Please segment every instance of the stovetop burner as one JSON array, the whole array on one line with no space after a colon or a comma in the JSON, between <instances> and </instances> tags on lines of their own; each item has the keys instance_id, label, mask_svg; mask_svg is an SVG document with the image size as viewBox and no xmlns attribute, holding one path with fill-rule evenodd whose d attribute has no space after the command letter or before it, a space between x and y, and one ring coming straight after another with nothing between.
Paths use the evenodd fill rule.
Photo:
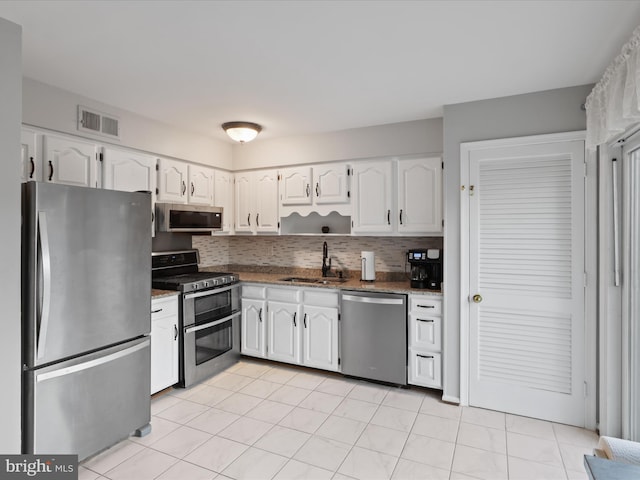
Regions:
<instances>
[{"instance_id":1,"label":"stovetop burner","mask_svg":"<svg viewBox=\"0 0 640 480\"><path fill-rule=\"evenodd\" d=\"M158 252L153 254L152 283L152 288L180 291L184 293L215 288L238 282L240 277L232 273L220 272L209 272L199 271L197 266L198 254L197 249L177 252Z\"/></svg>"}]
</instances>

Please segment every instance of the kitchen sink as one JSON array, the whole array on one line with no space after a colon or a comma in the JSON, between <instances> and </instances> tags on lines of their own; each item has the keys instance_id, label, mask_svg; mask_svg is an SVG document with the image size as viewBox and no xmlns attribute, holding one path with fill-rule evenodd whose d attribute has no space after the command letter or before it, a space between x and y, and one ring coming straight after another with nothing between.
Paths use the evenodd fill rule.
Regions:
<instances>
[{"instance_id":1,"label":"kitchen sink","mask_svg":"<svg viewBox=\"0 0 640 480\"><path fill-rule=\"evenodd\" d=\"M325 284L329 284L340 283L347 282L345 278L334 277L322 278L297 277L296 277L286 277L278 280L285 282L296 283L304 283Z\"/></svg>"}]
</instances>

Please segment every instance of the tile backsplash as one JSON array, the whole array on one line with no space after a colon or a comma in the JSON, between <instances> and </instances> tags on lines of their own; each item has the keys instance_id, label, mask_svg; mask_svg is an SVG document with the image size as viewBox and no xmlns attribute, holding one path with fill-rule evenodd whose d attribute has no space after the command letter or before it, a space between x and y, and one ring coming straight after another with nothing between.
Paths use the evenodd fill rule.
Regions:
<instances>
[{"instance_id":1,"label":"tile backsplash","mask_svg":"<svg viewBox=\"0 0 640 480\"><path fill-rule=\"evenodd\" d=\"M409 268L406 264L406 250L413 248L442 248L442 237L386 237L330 236L194 236L192 238L192 246L200 251L200 266L205 267L221 265L243 265L310 268L319 269L322 264L322 245L325 240L328 245L328 252L332 260L332 270L359 270L361 265L360 255L362 251L374 251L376 272L402 272Z\"/></svg>"}]
</instances>

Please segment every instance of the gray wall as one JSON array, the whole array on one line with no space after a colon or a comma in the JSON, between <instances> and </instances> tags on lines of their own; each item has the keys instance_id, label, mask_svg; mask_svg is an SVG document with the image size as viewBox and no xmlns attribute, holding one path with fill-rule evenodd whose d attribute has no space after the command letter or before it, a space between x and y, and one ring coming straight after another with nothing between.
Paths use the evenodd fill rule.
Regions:
<instances>
[{"instance_id":1,"label":"gray wall","mask_svg":"<svg viewBox=\"0 0 640 480\"><path fill-rule=\"evenodd\" d=\"M2 308L0 344L0 380L3 392L0 399L0 452L4 454L20 454L21 423L20 391L21 387L21 349L20 264L21 232L20 167L20 133L22 82L21 38L22 34L21 27L17 25L0 18L0 133L0 156L3 160L3 171L0 177L0 222L2 226L1 246L3 253L2 266L3 274L0 280L0 304Z\"/></svg>"},{"instance_id":2,"label":"gray wall","mask_svg":"<svg viewBox=\"0 0 640 480\"><path fill-rule=\"evenodd\" d=\"M101 144L110 143L183 160L226 169L232 169L232 143L223 142L210 137L185 131L125 110L119 109L56 87L28 78L23 78L23 123L29 125L94 139ZM121 137L120 141L77 131L77 114L78 104L109 114L115 115L120 119Z\"/></svg>"},{"instance_id":3,"label":"gray wall","mask_svg":"<svg viewBox=\"0 0 640 480\"><path fill-rule=\"evenodd\" d=\"M258 140L245 145L236 145L233 149L233 161L235 170L258 168L364 158L432 153L438 155L442 153L442 118L422 120L375 126L303 136L287 137L262 141Z\"/></svg>"},{"instance_id":4,"label":"gray wall","mask_svg":"<svg viewBox=\"0 0 640 480\"><path fill-rule=\"evenodd\" d=\"M444 193L445 215L444 268L446 320L446 343L445 347L447 366L445 381L445 396L452 399L460 397L460 287L459 283L460 263L460 143L466 142L582 130L586 130L586 116L581 107L594 85L584 85L527 94L444 106L444 142L445 176Z\"/></svg>"}]
</instances>

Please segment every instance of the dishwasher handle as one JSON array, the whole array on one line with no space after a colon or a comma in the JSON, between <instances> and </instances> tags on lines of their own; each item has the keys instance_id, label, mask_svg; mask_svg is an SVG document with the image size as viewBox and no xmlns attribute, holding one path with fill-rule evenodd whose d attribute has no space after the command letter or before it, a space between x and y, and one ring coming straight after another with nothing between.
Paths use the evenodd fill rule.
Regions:
<instances>
[{"instance_id":1,"label":"dishwasher handle","mask_svg":"<svg viewBox=\"0 0 640 480\"><path fill-rule=\"evenodd\" d=\"M349 301L363 303L379 304L390 305L401 305L405 303L403 298L394 299L396 298L381 297L369 296L362 296L348 295L342 294L342 301Z\"/></svg>"}]
</instances>

